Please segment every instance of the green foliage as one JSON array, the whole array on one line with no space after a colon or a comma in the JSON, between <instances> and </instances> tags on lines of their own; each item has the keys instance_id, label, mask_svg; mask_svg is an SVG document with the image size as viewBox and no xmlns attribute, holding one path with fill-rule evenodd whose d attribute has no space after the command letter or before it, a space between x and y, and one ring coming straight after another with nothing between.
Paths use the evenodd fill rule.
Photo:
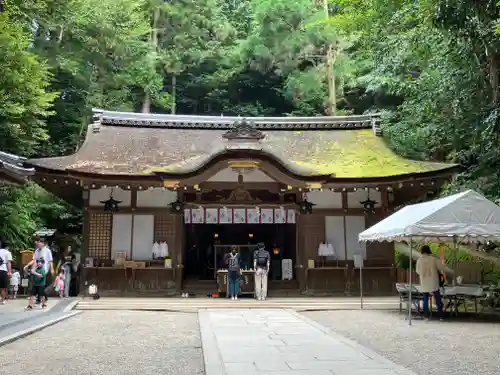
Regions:
<instances>
[{"instance_id":1,"label":"green foliage","mask_svg":"<svg viewBox=\"0 0 500 375\"><path fill-rule=\"evenodd\" d=\"M49 107L57 95L47 92L50 77L49 68L43 60L28 51L29 39L27 35L19 25L9 20L8 15L0 13L0 64L1 68L0 81L0 149L7 151L19 151L26 155L31 155L38 151L40 143L48 139L47 131L43 120L50 114Z\"/></svg>"},{"instance_id":2,"label":"green foliage","mask_svg":"<svg viewBox=\"0 0 500 375\"><path fill-rule=\"evenodd\" d=\"M456 250L452 245L447 244L443 245L433 243L427 243L430 247L434 255L440 258L441 256L441 251L442 245L444 250L444 258L445 262L448 266L452 266L455 262L462 261L474 261L476 260L466 249L458 247ZM396 265L398 268L407 269L409 268L409 256L404 252L396 248L395 254L396 256ZM421 247L424 243L414 243L413 251L419 252ZM413 265L415 267L415 261Z\"/></svg>"},{"instance_id":3,"label":"green foliage","mask_svg":"<svg viewBox=\"0 0 500 375\"><path fill-rule=\"evenodd\" d=\"M23 249L34 247L32 239L35 232L42 228L55 228L65 233L70 233L79 229L81 218L79 212L67 204L54 197L41 188L34 184L28 184L22 187L15 187L11 185L0 184L0 232L3 239L8 241L12 248Z\"/></svg>"},{"instance_id":4,"label":"green foliage","mask_svg":"<svg viewBox=\"0 0 500 375\"><path fill-rule=\"evenodd\" d=\"M396 153L379 167L398 172L400 156L421 160L454 162L463 166L463 171L447 189L475 188L493 199L500 199L500 67L499 8L495 1L451 0L333 0L329 1L327 19L323 2L307 0L202 0L198 1L128 0L7 0L5 13L0 16L0 149L28 156L55 156L71 154L82 144L93 107L121 110L252 116L294 115L311 116L327 113L330 105L328 82L335 83L337 113L381 112L385 138ZM20 188L2 187L0 236L5 235L17 244L26 244L33 229L40 225L59 226L68 232L81 216L52 197L30 186ZM327 50L332 52L331 68L327 67ZM64 212L69 220L58 221ZM361 139L352 147L360 149Z\"/></svg>"}]
</instances>

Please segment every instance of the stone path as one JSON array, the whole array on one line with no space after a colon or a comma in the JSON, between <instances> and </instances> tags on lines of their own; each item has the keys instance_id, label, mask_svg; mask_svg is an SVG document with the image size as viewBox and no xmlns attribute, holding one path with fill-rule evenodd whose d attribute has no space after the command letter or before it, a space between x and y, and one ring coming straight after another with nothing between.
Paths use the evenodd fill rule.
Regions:
<instances>
[{"instance_id":1,"label":"stone path","mask_svg":"<svg viewBox=\"0 0 500 375\"><path fill-rule=\"evenodd\" d=\"M4 328L9 325L30 319L38 315L47 313L58 306L60 304L65 306L71 301L70 299L64 300L56 298L50 299L46 309L41 309L39 305L32 311L26 312L24 310L28 303L27 297L20 296L16 299L10 300L4 305L0 305L0 329Z\"/></svg>"},{"instance_id":2,"label":"stone path","mask_svg":"<svg viewBox=\"0 0 500 375\"><path fill-rule=\"evenodd\" d=\"M72 315L71 308L72 304L76 303L76 299L60 299L56 298L50 299L47 309L36 308L31 311L24 311L28 301L25 297L14 300L10 300L6 305L0 305L0 346L4 345L24 335L32 330L37 330L43 328Z\"/></svg>"},{"instance_id":3,"label":"stone path","mask_svg":"<svg viewBox=\"0 0 500 375\"><path fill-rule=\"evenodd\" d=\"M252 309L236 310L208 309L199 311L199 320L203 347L206 375L368 375L415 375L414 373L395 364L372 351L328 330L322 326L292 311L280 309Z\"/></svg>"}]
</instances>

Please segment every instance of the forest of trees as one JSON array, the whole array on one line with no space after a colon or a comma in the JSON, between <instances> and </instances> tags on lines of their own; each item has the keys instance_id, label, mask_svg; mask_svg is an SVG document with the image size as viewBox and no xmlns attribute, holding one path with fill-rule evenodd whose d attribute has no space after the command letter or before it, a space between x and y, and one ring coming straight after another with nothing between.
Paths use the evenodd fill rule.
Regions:
<instances>
[{"instance_id":1,"label":"forest of trees","mask_svg":"<svg viewBox=\"0 0 500 375\"><path fill-rule=\"evenodd\" d=\"M500 198L500 40L498 33L500 13L495 0L84 0L2 0L3 10L0 16L0 150L28 157L56 156L73 153L84 139L92 108L163 113L259 116L344 114L382 112L384 136L394 151L409 158L460 163L464 170L448 189L472 187L495 199ZM36 227L57 227L64 231L79 230L81 214L78 208L69 207L34 185L21 187L0 186L0 234L17 246L27 246Z\"/></svg>"}]
</instances>

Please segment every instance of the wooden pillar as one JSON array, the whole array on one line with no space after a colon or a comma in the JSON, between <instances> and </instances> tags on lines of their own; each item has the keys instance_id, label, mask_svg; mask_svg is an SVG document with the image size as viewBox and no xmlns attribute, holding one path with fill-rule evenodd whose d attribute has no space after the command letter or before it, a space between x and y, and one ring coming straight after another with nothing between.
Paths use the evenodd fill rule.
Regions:
<instances>
[{"instance_id":1,"label":"wooden pillar","mask_svg":"<svg viewBox=\"0 0 500 375\"><path fill-rule=\"evenodd\" d=\"M137 198L138 192L136 188L135 188L131 190L131 210L134 212L136 210L137 206Z\"/></svg>"},{"instance_id":2,"label":"wooden pillar","mask_svg":"<svg viewBox=\"0 0 500 375\"><path fill-rule=\"evenodd\" d=\"M298 270L302 272L302 275L298 272L296 273L303 278L298 280L300 289L304 291L308 289L308 282L310 281L305 279L306 271L309 259L316 259L318 247L321 242L325 242L325 214L316 214L303 214L299 216L300 222L300 248L301 254L300 261L304 268Z\"/></svg>"},{"instance_id":3,"label":"wooden pillar","mask_svg":"<svg viewBox=\"0 0 500 375\"><path fill-rule=\"evenodd\" d=\"M90 229L90 214L88 209L89 205L90 193L90 189L87 187L83 187L82 192L84 212L83 211L82 246L80 250L81 269L80 274L80 284L79 288L80 294L85 293L86 282L85 277L84 267L86 259L88 256L88 252Z\"/></svg>"},{"instance_id":4,"label":"wooden pillar","mask_svg":"<svg viewBox=\"0 0 500 375\"><path fill-rule=\"evenodd\" d=\"M348 194L345 190L342 193L342 207L344 211L343 220L343 227L344 255L344 260L347 260L347 233L346 222L347 222L345 213L348 211ZM347 284L347 279L346 282Z\"/></svg>"},{"instance_id":5,"label":"wooden pillar","mask_svg":"<svg viewBox=\"0 0 500 375\"><path fill-rule=\"evenodd\" d=\"M175 268L175 284L176 292L180 293L183 287L184 269L185 246L184 245L184 225L183 216L179 214L172 214L176 216L174 217L175 234L173 264Z\"/></svg>"},{"instance_id":6,"label":"wooden pillar","mask_svg":"<svg viewBox=\"0 0 500 375\"><path fill-rule=\"evenodd\" d=\"M306 274L307 260L305 260L305 244L304 240L305 232L303 229L304 222L302 214L297 215L296 234L296 277L299 289L302 292L306 290Z\"/></svg>"}]
</instances>

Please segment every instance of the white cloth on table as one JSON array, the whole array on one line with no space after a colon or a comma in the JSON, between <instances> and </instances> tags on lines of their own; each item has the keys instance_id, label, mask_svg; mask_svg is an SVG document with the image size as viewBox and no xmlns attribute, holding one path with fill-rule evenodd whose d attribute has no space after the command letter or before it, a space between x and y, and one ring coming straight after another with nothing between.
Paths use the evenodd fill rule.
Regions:
<instances>
[{"instance_id":1,"label":"white cloth on table","mask_svg":"<svg viewBox=\"0 0 500 375\"><path fill-rule=\"evenodd\" d=\"M484 296L484 291L480 286L472 285L467 286L463 285L455 285L457 286L453 286L445 287L445 295L448 296L459 295L475 297L480 297Z\"/></svg>"},{"instance_id":2,"label":"white cloth on table","mask_svg":"<svg viewBox=\"0 0 500 375\"><path fill-rule=\"evenodd\" d=\"M160 253L161 251L159 243L155 241L153 244L152 248L152 252L153 258L161 256Z\"/></svg>"},{"instance_id":3,"label":"white cloth on table","mask_svg":"<svg viewBox=\"0 0 500 375\"><path fill-rule=\"evenodd\" d=\"M293 273L292 260L290 259L283 259L282 262L282 280L289 280L293 279Z\"/></svg>"},{"instance_id":4,"label":"white cloth on table","mask_svg":"<svg viewBox=\"0 0 500 375\"><path fill-rule=\"evenodd\" d=\"M167 242L164 241L160 243L160 256L164 258L169 256L168 246Z\"/></svg>"},{"instance_id":5,"label":"white cloth on table","mask_svg":"<svg viewBox=\"0 0 500 375\"><path fill-rule=\"evenodd\" d=\"M444 289L444 296L456 296L456 295L476 297L480 297L484 296L485 292L484 292L483 288L478 285L466 285L468 286L460 285L455 286L446 286L441 289ZM417 290L421 293L427 292L422 288L422 285L414 285Z\"/></svg>"},{"instance_id":6,"label":"white cloth on table","mask_svg":"<svg viewBox=\"0 0 500 375\"><path fill-rule=\"evenodd\" d=\"M336 256L336 254L332 244L327 244L327 251L328 255L326 256Z\"/></svg>"},{"instance_id":7,"label":"white cloth on table","mask_svg":"<svg viewBox=\"0 0 500 375\"><path fill-rule=\"evenodd\" d=\"M326 244L322 243L321 243L318 248L318 255L321 256L327 256L324 254L326 254L328 250Z\"/></svg>"},{"instance_id":8,"label":"white cloth on table","mask_svg":"<svg viewBox=\"0 0 500 375\"><path fill-rule=\"evenodd\" d=\"M321 243L318 248L318 255L326 257L327 256L334 256L336 255L332 244L329 244Z\"/></svg>"}]
</instances>

